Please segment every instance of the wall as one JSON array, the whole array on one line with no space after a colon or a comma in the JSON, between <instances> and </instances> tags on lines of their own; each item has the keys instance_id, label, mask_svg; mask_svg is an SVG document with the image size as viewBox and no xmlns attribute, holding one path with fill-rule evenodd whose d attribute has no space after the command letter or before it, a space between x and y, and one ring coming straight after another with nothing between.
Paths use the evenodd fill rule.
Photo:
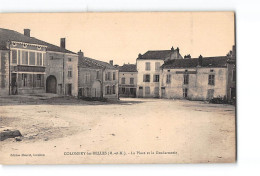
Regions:
<instances>
[{"instance_id":1,"label":"wall","mask_svg":"<svg viewBox=\"0 0 260 176\"><path fill-rule=\"evenodd\" d=\"M0 60L1 58L0 63L0 94L1 96L8 95L9 93L9 51L4 50L0 50Z\"/></svg>"},{"instance_id":2,"label":"wall","mask_svg":"<svg viewBox=\"0 0 260 176\"><path fill-rule=\"evenodd\" d=\"M119 72L119 92L120 96L124 97L125 96L129 96L136 97L137 80L137 77L138 73L136 72ZM132 95L130 95L130 90L127 90L130 88L134 88L135 90L134 89L134 94ZM121 93L120 89L123 89L121 88L126 88L126 90L125 94ZM130 78L134 78L134 80L133 84L130 84ZM125 78L125 84L122 84L122 78Z\"/></svg>"},{"instance_id":3,"label":"wall","mask_svg":"<svg viewBox=\"0 0 260 176\"><path fill-rule=\"evenodd\" d=\"M182 99L183 97L183 89L186 88L188 89L188 95L187 99L196 100L207 100L208 94L208 90L213 88L214 92L214 97L218 97L218 96L222 97L226 96L227 71L227 68L205 68L197 67L199 68L179 69L172 69L171 68L169 73L168 71L169 69L163 69L161 78L160 82L160 95L164 98L173 98ZM189 73L190 71L189 78L189 83L186 85L183 84L184 80L183 74L186 69ZM215 84L213 85L209 85L208 82L208 78L209 74L211 74L215 75ZM167 74L171 74L171 83L167 84L166 83ZM162 89L161 87L165 87L165 96L162 96ZM180 72L182 74L177 74L176 72ZM215 70L211 73L210 70Z\"/></svg>"},{"instance_id":4,"label":"wall","mask_svg":"<svg viewBox=\"0 0 260 176\"><path fill-rule=\"evenodd\" d=\"M153 82L153 76L158 74L159 76L160 74L160 70L155 70L155 63L158 62L160 63L160 67L164 62L163 60L142 60L138 59L137 62L137 69L138 73L137 78L137 97L141 97L139 88L142 87L143 87L143 97L156 97L154 90L156 86L157 87L159 88L160 85L159 82ZM143 75L146 74L150 74L150 82L143 82ZM145 68L145 64L146 62L150 62L150 71L146 71ZM150 87L150 95L145 95L145 87Z\"/></svg>"},{"instance_id":5,"label":"wall","mask_svg":"<svg viewBox=\"0 0 260 176\"><path fill-rule=\"evenodd\" d=\"M102 95L102 69L96 69L80 67L79 70L79 90L80 88L82 92L82 87L83 89L82 95L88 97L101 97ZM97 76L97 71L99 72L98 77Z\"/></svg>"},{"instance_id":6,"label":"wall","mask_svg":"<svg viewBox=\"0 0 260 176\"><path fill-rule=\"evenodd\" d=\"M110 99L111 100L118 100L118 79L119 73L118 75L118 70L112 69L105 69L103 72L103 97L106 98ZM112 86L115 85L115 94L106 94L106 87L108 86ZM111 79L110 80L106 80L106 73L107 75L110 71L111 75ZM115 72L115 80L113 80L113 72Z\"/></svg>"},{"instance_id":7,"label":"wall","mask_svg":"<svg viewBox=\"0 0 260 176\"><path fill-rule=\"evenodd\" d=\"M52 75L56 77L57 83L57 94L66 95L67 95L67 90L66 85L68 84L72 84L72 96L77 96L78 94L78 56L74 54L70 54L64 53L55 52L47 51L46 58L46 64L45 62L46 68L46 70L45 83L48 77L48 76ZM69 69L72 69L72 77L69 77L68 74ZM60 89L59 85L61 85L62 89ZM64 66L64 70L63 72L63 68ZM64 78L63 76L64 73Z\"/></svg>"}]
</instances>

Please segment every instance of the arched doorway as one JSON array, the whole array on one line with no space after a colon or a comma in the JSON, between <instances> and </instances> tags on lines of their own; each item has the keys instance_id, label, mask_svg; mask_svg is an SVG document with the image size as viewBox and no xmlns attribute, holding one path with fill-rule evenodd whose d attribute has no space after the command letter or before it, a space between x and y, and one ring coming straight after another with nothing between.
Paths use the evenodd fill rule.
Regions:
<instances>
[{"instance_id":1,"label":"arched doorway","mask_svg":"<svg viewBox=\"0 0 260 176\"><path fill-rule=\"evenodd\" d=\"M49 93L55 93L56 95L57 91L56 93L57 85L57 81L55 76L51 75L47 77L46 84L46 92Z\"/></svg>"}]
</instances>

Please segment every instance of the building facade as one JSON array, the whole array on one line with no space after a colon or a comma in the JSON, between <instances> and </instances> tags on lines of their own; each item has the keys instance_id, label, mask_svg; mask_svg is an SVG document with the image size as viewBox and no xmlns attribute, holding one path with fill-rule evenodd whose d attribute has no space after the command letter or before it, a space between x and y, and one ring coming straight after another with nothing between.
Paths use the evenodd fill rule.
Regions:
<instances>
[{"instance_id":1,"label":"building facade","mask_svg":"<svg viewBox=\"0 0 260 176\"><path fill-rule=\"evenodd\" d=\"M78 66L79 72L78 71L79 83L78 85L79 89L79 96L81 96L93 98L93 97L100 98L106 98L109 100L118 100L118 69L117 69L111 64L86 57L85 58L83 52L79 51L81 52L78 52L79 58L79 62Z\"/></svg>"},{"instance_id":2,"label":"building facade","mask_svg":"<svg viewBox=\"0 0 260 176\"><path fill-rule=\"evenodd\" d=\"M166 62L162 67L162 71L160 83L160 96L163 98L175 98L179 99L200 100L209 100L215 97L220 97L224 98L227 94L226 88L227 86L227 77L228 73L227 64L228 56L212 57L204 57L200 56L199 58L188 58L180 60L177 59Z\"/></svg>"},{"instance_id":3,"label":"building facade","mask_svg":"<svg viewBox=\"0 0 260 176\"><path fill-rule=\"evenodd\" d=\"M0 28L0 35L1 71L0 69L1 77L1 95L31 94L44 93L44 92L51 93L59 93L63 95L72 95L77 96L78 89L77 85L78 85L77 71L78 56L74 53L65 49L65 39L61 39L63 40L64 47L56 46L40 40L30 36L30 29L25 29L23 34L17 32L12 30L4 29ZM72 73L72 78L65 78L65 72L69 72L70 69ZM71 84L71 90L65 86L65 84ZM68 59L71 58L71 64L66 62L65 59ZM61 60L55 59L53 58L58 58ZM58 86L61 85L61 88Z\"/></svg>"},{"instance_id":4,"label":"building facade","mask_svg":"<svg viewBox=\"0 0 260 176\"><path fill-rule=\"evenodd\" d=\"M228 71L228 75L227 92L227 97L228 101L233 101L235 104L236 98L236 49L234 45L232 49L228 55L227 67Z\"/></svg>"},{"instance_id":5,"label":"building facade","mask_svg":"<svg viewBox=\"0 0 260 176\"><path fill-rule=\"evenodd\" d=\"M134 64L123 64L125 65L121 66L118 67L119 71L119 97L136 97L137 80L137 76L138 72L137 73L136 65Z\"/></svg>"},{"instance_id":6,"label":"building facade","mask_svg":"<svg viewBox=\"0 0 260 176\"><path fill-rule=\"evenodd\" d=\"M161 69L160 68L164 63L166 61L176 59L183 59L179 52L179 48L175 49L172 46L171 50L166 50L148 51L144 54L143 55L139 54L139 55L136 61L137 61L137 73L138 71L137 78L137 97L152 97L156 98L160 97L160 73Z\"/></svg>"}]
</instances>

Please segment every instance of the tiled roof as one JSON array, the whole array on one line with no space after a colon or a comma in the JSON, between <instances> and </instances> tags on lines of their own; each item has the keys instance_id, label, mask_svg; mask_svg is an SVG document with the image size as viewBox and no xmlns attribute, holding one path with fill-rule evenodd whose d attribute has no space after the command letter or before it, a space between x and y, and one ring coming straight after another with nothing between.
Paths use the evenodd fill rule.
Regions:
<instances>
[{"instance_id":1,"label":"tiled roof","mask_svg":"<svg viewBox=\"0 0 260 176\"><path fill-rule=\"evenodd\" d=\"M177 68L193 68L198 66L199 64L199 59L197 58L192 58L190 59L178 59L170 60L164 63L164 64L160 67L164 69ZM201 67L226 67L227 62L228 58L227 56L220 56L216 57L204 57L202 58Z\"/></svg>"},{"instance_id":2,"label":"tiled roof","mask_svg":"<svg viewBox=\"0 0 260 176\"><path fill-rule=\"evenodd\" d=\"M125 64L122 66L117 67L119 68L119 72L137 72L136 64Z\"/></svg>"},{"instance_id":3,"label":"tiled roof","mask_svg":"<svg viewBox=\"0 0 260 176\"><path fill-rule=\"evenodd\" d=\"M150 59L148 60L153 59L157 59L155 60L159 59L163 60L167 57L170 56L170 55L172 51L170 50L158 50L154 51L148 51L140 57L137 59L148 59L146 60Z\"/></svg>"},{"instance_id":4,"label":"tiled roof","mask_svg":"<svg viewBox=\"0 0 260 176\"><path fill-rule=\"evenodd\" d=\"M97 69L101 69L103 68L116 70L116 68L108 63L106 62L101 61L86 57L85 57L81 59L79 59L79 67L84 67Z\"/></svg>"},{"instance_id":5,"label":"tiled roof","mask_svg":"<svg viewBox=\"0 0 260 176\"><path fill-rule=\"evenodd\" d=\"M51 51L67 53L75 54L77 54L73 52L55 45L51 44L41 40L37 39L33 37L29 37L22 34L18 32L12 30L0 28L0 49L4 50L8 48L6 48L6 43L8 40L13 41L28 43L33 44L43 45L47 46L47 51Z\"/></svg>"}]
</instances>

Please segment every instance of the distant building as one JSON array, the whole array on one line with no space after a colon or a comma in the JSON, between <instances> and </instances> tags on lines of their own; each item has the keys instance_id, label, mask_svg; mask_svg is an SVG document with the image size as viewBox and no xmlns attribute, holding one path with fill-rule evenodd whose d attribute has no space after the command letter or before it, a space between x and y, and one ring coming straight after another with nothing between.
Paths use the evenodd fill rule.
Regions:
<instances>
[{"instance_id":1,"label":"distant building","mask_svg":"<svg viewBox=\"0 0 260 176\"><path fill-rule=\"evenodd\" d=\"M228 73L227 91L227 98L229 101L237 99L236 98L236 49L235 44L232 49L228 55L227 65Z\"/></svg>"},{"instance_id":2,"label":"distant building","mask_svg":"<svg viewBox=\"0 0 260 176\"><path fill-rule=\"evenodd\" d=\"M12 30L4 29L0 28L0 48L1 62L0 71L1 77L0 86L1 88L0 95L17 94L22 94L41 93L45 92L50 93L57 93L63 95L70 95L77 96L78 91L78 72L77 68L78 58L77 54L65 49L65 39L61 39L61 47L53 45L30 36L30 29L24 29L24 34L22 34Z\"/></svg>"},{"instance_id":3,"label":"distant building","mask_svg":"<svg viewBox=\"0 0 260 176\"><path fill-rule=\"evenodd\" d=\"M195 58L185 57L185 59L178 59L170 60L166 62L162 66L162 72L160 82L160 96L163 98L171 98L197 100L209 100L215 97L226 97L227 93L227 76L228 72L227 65L228 56L210 57L204 57L200 56L199 58Z\"/></svg>"},{"instance_id":4,"label":"distant building","mask_svg":"<svg viewBox=\"0 0 260 176\"><path fill-rule=\"evenodd\" d=\"M79 51L81 52L78 52L79 58L79 62L78 66L79 70L78 74L79 80L79 85L78 83L79 91L79 96L91 97L106 98L110 100L117 100L118 98L118 69L115 68L112 64L112 62L108 63L89 58L84 56L83 52Z\"/></svg>"},{"instance_id":5,"label":"distant building","mask_svg":"<svg viewBox=\"0 0 260 176\"><path fill-rule=\"evenodd\" d=\"M123 64L125 65L121 66L118 67L119 71L119 96L122 97L136 97L137 79L137 75L138 73L136 68L136 64Z\"/></svg>"},{"instance_id":6,"label":"distant building","mask_svg":"<svg viewBox=\"0 0 260 176\"><path fill-rule=\"evenodd\" d=\"M137 80L137 97L160 97L160 91L159 93L160 85L160 68L164 63L166 61L176 59L183 59L183 58L179 52L179 48L175 49L173 47L169 50L166 50L148 51L144 54L143 55L139 54L139 55L136 61L137 61L137 69L138 73Z\"/></svg>"}]
</instances>

